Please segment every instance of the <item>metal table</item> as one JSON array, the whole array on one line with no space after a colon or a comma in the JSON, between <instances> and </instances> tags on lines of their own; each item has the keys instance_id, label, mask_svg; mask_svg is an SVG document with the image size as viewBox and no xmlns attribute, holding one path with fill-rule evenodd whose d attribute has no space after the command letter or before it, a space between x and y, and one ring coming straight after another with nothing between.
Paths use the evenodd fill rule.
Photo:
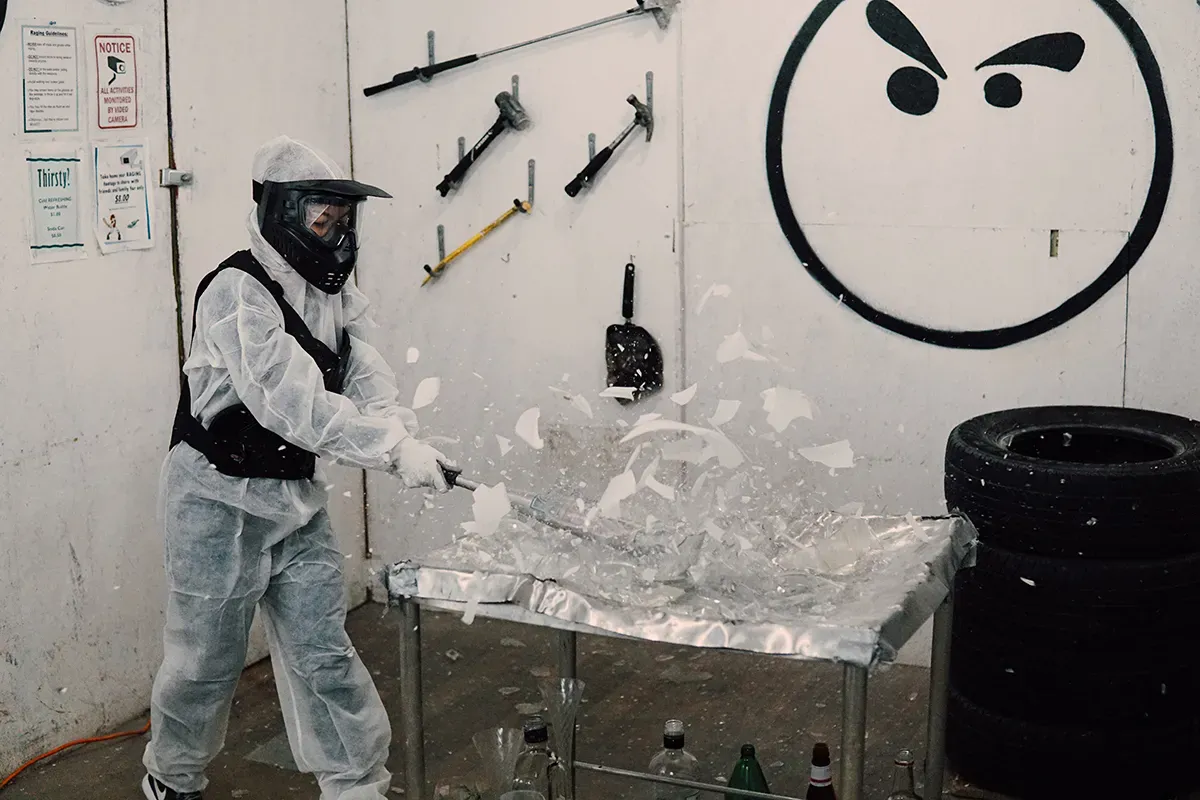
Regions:
<instances>
[{"instance_id":1,"label":"metal table","mask_svg":"<svg viewBox=\"0 0 1200 800\"><path fill-rule=\"evenodd\" d=\"M423 709L421 681L421 608L502 620L558 630L558 669L561 677L576 677L576 637L580 634L663 642L806 660L829 660L843 664L842 727L839 797L843 800L863 800L868 678L872 667L893 660L899 648L932 616L934 621L925 767L925 798L940 798L944 786L946 717L948 706L953 577L958 569L972 565L975 531L966 520L955 518L928 518L918 523L910 516L907 524L928 524L943 537L921 551L928 560L921 577L898 598L886 597L891 604L878 621L862 629L847 628L842 650L828 650L830 639L820 640L819 652L845 652L849 657L813 656L813 633L796 629L796 637L761 647L748 647L729 631L755 627L738 625L720 633L724 643L715 643L710 630L705 643L672 639L671 628L637 623L637 617L620 617L613 609L574 594L555 581L520 575L460 571L401 562L383 571L390 602L400 606L403 617L401 641L401 725L405 737L406 795L411 800L426 799ZM576 761L570 773L573 782L575 767L635 778L644 778L644 773L612 769ZM730 791L714 785L713 791Z\"/></svg>"}]
</instances>

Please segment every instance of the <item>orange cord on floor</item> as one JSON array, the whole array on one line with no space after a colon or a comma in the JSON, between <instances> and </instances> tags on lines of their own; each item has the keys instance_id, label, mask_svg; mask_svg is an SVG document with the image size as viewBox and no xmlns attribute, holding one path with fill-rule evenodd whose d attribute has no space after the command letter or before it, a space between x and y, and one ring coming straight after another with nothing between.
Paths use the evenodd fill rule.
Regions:
<instances>
[{"instance_id":1,"label":"orange cord on floor","mask_svg":"<svg viewBox=\"0 0 1200 800\"><path fill-rule=\"evenodd\" d=\"M34 758L22 765L14 772L0 782L0 789L6 787L24 771L35 764L73 747L89 744L104 742L122 738L144 735L150 730L151 725L148 721L145 726L139 730L116 733L103 736L82 739L67 743Z\"/></svg>"}]
</instances>

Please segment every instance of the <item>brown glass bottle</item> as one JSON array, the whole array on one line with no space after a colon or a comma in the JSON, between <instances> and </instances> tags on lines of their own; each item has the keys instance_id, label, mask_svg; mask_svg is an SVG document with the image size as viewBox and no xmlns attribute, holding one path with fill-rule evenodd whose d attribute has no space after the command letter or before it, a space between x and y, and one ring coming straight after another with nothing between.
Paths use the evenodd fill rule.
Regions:
<instances>
[{"instance_id":1,"label":"brown glass bottle","mask_svg":"<svg viewBox=\"0 0 1200 800\"><path fill-rule=\"evenodd\" d=\"M810 782L805 796L806 800L836 800L836 795L832 783L831 759L828 745L824 743L817 743L813 749Z\"/></svg>"},{"instance_id":2,"label":"brown glass bottle","mask_svg":"<svg viewBox=\"0 0 1200 800\"><path fill-rule=\"evenodd\" d=\"M920 800L915 792L914 769L914 760L912 752L908 750L901 750L894 759L894 771L892 787L892 791L887 800Z\"/></svg>"}]
</instances>

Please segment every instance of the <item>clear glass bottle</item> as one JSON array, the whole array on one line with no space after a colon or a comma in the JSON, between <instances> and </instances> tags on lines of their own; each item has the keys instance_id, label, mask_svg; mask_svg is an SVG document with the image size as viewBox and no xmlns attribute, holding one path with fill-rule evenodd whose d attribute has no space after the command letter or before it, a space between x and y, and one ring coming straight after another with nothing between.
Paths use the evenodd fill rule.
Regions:
<instances>
[{"instance_id":1,"label":"clear glass bottle","mask_svg":"<svg viewBox=\"0 0 1200 800\"><path fill-rule=\"evenodd\" d=\"M895 756L892 789L886 800L920 800L915 791L914 766L913 753L906 749L901 751Z\"/></svg>"},{"instance_id":2,"label":"clear glass bottle","mask_svg":"<svg viewBox=\"0 0 1200 800\"><path fill-rule=\"evenodd\" d=\"M685 739L683 722L679 720L669 720L664 724L663 749L650 761L649 772L654 775L697 781L699 773L698 759L684 749ZM653 800L693 800L699 796L699 789L655 783L649 783L649 797Z\"/></svg>"},{"instance_id":3,"label":"clear glass bottle","mask_svg":"<svg viewBox=\"0 0 1200 800\"><path fill-rule=\"evenodd\" d=\"M554 756L549 745L548 727L542 717L531 717L523 724L524 745L517 759L511 788L515 791L533 791L539 793L548 800L558 800L567 796L565 770Z\"/></svg>"}]
</instances>

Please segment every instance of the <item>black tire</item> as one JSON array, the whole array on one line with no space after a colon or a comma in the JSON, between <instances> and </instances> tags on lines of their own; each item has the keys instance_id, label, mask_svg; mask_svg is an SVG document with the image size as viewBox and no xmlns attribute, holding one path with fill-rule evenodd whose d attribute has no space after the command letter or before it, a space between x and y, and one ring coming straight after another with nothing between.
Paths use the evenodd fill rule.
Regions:
<instances>
[{"instance_id":1,"label":"black tire","mask_svg":"<svg viewBox=\"0 0 1200 800\"><path fill-rule=\"evenodd\" d=\"M1148 652L1162 656L1169 653L1192 658L1200 658L1200 644L1196 640L1197 624L1188 617L1188 607L1090 607L1082 604L1073 607L1047 604L1039 614L1035 606L1023 605L1004 596L983 594L964 579L956 582L955 643L971 640L1005 652L1012 649L1036 648L1053 650L1073 657L1119 659L1121 653L1131 653L1142 659ZM1196 608L1193 600L1189 607Z\"/></svg>"},{"instance_id":2,"label":"black tire","mask_svg":"<svg viewBox=\"0 0 1200 800\"><path fill-rule=\"evenodd\" d=\"M1065 645L1062 636L1113 633L1121 642L1138 644L1143 637L1162 646L1164 636L1173 631L1192 641L1200 630L1195 604L1200 598L1200 554L1164 559L1140 560L1094 560L1051 558L1011 552L979 540L976 546L976 565L957 574L955 588L963 615L978 615L981 622L990 619L1000 623L994 626L1000 636L1019 628L1024 641L1028 641L1027 632L1045 632L1053 644ZM1101 639L1096 646L1108 647L1111 643Z\"/></svg>"},{"instance_id":3,"label":"black tire","mask_svg":"<svg viewBox=\"0 0 1200 800\"><path fill-rule=\"evenodd\" d=\"M955 581L956 610L953 629L952 684L969 699L1029 721L1140 725L1177 720L1194 714L1200 702L1200 673L1194 666L1200 653L1197 643L1196 599L1200 597L1200 556L1150 561L1112 561L1055 559L1008 552L982 542L977 544L975 568L961 571Z\"/></svg>"},{"instance_id":4,"label":"black tire","mask_svg":"<svg viewBox=\"0 0 1200 800\"><path fill-rule=\"evenodd\" d=\"M1181 657L1168 661L1149 656L1140 664L1127 657L1115 663L1072 657L1044 648L1009 648L1002 651L975 643L958 643L951 663L951 685L964 696L986 707L1002 709L1014 718L1050 726L1067 722L1082 726L1122 725L1138 729L1195 718L1199 695L1196 662Z\"/></svg>"},{"instance_id":5,"label":"black tire","mask_svg":"<svg viewBox=\"0 0 1200 800\"><path fill-rule=\"evenodd\" d=\"M1040 555L1094 558L1158 558L1200 552L1200 424L1178 416L1138 409L1056 406L999 411L963 422L952 431L947 442L945 488L949 509L972 520L982 541L1013 551Z\"/></svg>"},{"instance_id":6,"label":"black tire","mask_svg":"<svg viewBox=\"0 0 1200 800\"><path fill-rule=\"evenodd\" d=\"M1023 722L987 709L952 690L948 714L947 751L951 766L961 777L986 789L1030 800L1115 796L1119 794L1144 800L1167 800L1176 794L1194 788L1193 763L1195 749L1200 740L1194 720L1165 726L1135 728L1117 725L1098 728L1047 726Z\"/></svg>"}]
</instances>

